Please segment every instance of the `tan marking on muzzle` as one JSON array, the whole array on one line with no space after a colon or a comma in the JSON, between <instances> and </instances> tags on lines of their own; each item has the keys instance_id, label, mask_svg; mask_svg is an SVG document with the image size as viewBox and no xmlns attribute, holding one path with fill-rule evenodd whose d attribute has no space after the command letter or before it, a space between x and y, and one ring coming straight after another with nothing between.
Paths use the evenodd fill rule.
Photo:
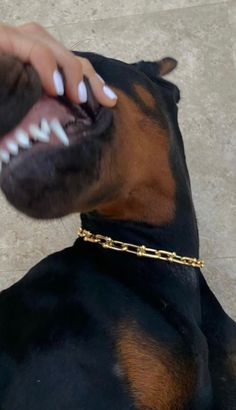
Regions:
<instances>
[{"instance_id":1,"label":"tan marking on muzzle","mask_svg":"<svg viewBox=\"0 0 236 410\"><path fill-rule=\"evenodd\" d=\"M98 206L97 209L100 213L108 217L126 220L141 220L153 224L164 224L172 221L175 214L175 182L170 165L169 156L169 143L168 131L160 126L160 124L152 118L147 116L135 102L123 92L116 88L115 91L118 95L118 103L114 110L114 122L115 142L113 146L112 159L109 167L113 169L111 173L113 176L114 186L118 179L121 187L119 194L115 189L116 197L109 201ZM114 167L116 170L116 177L114 174ZM146 90L145 94L146 102L147 99ZM152 101L150 96L148 103Z\"/></svg>"},{"instance_id":2,"label":"tan marking on muzzle","mask_svg":"<svg viewBox=\"0 0 236 410\"><path fill-rule=\"evenodd\" d=\"M146 106L148 108L153 111L156 107L157 102L147 89L146 88L139 84L135 84L134 87L134 89L136 93L140 98Z\"/></svg>"}]
</instances>

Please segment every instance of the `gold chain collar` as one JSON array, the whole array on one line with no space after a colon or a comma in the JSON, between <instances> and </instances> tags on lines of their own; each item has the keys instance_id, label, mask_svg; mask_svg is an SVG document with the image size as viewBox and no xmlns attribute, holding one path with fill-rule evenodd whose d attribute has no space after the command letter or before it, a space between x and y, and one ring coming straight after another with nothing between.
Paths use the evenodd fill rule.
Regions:
<instances>
[{"instance_id":1,"label":"gold chain collar","mask_svg":"<svg viewBox=\"0 0 236 410\"><path fill-rule=\"evenodd\" d=\"M125 252L131 253L141 257L146 257L184 265L201 268L204 266L204 261L200 259L177 255L175 252L171 252L149 248L143 245L136 245L114 240L109 237L98 234L94 234L82 228L80 228L77 235L85 241L99 244L104 248L111 249L116 251Z\"/></svg>"}]
</instances>

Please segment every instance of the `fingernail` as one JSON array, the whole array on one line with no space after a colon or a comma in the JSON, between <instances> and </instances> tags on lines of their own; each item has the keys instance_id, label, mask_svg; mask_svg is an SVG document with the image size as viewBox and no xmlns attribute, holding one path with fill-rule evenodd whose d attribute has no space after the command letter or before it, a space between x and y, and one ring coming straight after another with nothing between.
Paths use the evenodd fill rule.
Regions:
<instances>
[{"instance_id":1,"label":"fingernail","mask_svg":"<svg viewBox=\"0 0 236 410\"><path fill-rule=\"evenodd\" d=\"M104 84L105 84L105 82L103 78L98 74L96 72L96 75L100 81Z\"/></svg>"},{"instance_id":2,"label":"fingernail","mask_svg":"<svg viewBox=\"0 0 236 410\"><path fill-rule=\"evenodd\" d=\"M113 100L118 98L116 94L111 90L111 88L106 85L103 86L103 91L104 93L108 98Z\"/></svg>"},{"instance_id":3,"label":"fingernail","mask_svg":"<svg viewBox=\"0 0 236 410\"><path fill-rule=\"evenodd\" d=\"M86 103L87 101L87 91L86 86L84 81L83 80L81 81L80 82L78 86L78 92L79 98L81 103Z\"/></svg>"},{"instance_id":4,"label":"fingernail","mask_svg":"<svg viewBox=\"0 0 236 410\"><path fill-rule=\"evenodd\" d=\"M59 71L57 70L55 70L53 74L53 79L56 91L58 95L63 95L64 93L64 86L62 77Z\"/></svg>"}]
</instances>

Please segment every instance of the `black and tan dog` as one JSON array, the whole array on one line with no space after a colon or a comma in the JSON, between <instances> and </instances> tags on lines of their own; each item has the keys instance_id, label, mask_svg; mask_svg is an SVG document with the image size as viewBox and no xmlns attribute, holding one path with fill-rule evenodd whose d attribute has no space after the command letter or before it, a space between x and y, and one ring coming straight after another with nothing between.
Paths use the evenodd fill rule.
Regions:
<instances>
[{"instance_id":1,"label":"black and tan dog","mask_svg":"<svg viewBox=\"0 0 236 410\"><path fill-rule=\"evenodd\" d=\"M111 250L112 241L107 239L104 246L81 237L69 248L49 256L29 271L25 277L0 295L0 410L194 410L236 410L236 325L225 313L207 285L198 267L145 257L145 247L139 247L137 252L140 256L128 253L129 247L121 244L122 251ZM2 169L0 179L1 188L12 205L29 216L37 218L53 218L76 212L82 212L82 227L94 234L101 234L122 242L175 252L179 255L198 258L198 233L183 145L177 121L178 88L161 77L176 66L175 60L167 58L155 63L141 62L132 65L93 54L83 53L92 63L97 71L115 90L119 97L117 106L113 110L99 106L90 91L88 103L82 106L74 106L66 98L52 99L43 94L39 79L33 68L10 56L0 56L0 154Z\"/></svg>"}]
</instances>

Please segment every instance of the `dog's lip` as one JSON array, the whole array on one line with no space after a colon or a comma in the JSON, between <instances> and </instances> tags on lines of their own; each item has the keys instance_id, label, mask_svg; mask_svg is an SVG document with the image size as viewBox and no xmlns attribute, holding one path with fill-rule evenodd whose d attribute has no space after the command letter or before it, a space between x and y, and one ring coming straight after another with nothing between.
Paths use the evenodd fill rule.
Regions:
<instances>
[{"instance_id":1,"label":"dog's lip","mask_svg":"<svg viewBox=\"0 0 236 410\"><path fill-rule=\"evenodd\" d=\"M98 114L102 107L98 102L96 99L89 83L86 79L85 81L87 92L87 102L82 104L75 104L70 101L67 97L63 96L58 98L58 101L65 105L71 112L73 115L74 113L75 118L79 118L81 120L85 119L89 119L93 122L95 122Z\"/></svg>"},{"instance_id":2,"label":"dog's lip","mask_svg":"<svg viewBox=\"0 0 236 410\"><path fill-rule=\"evenodd\" d=\"M75 144L78 140L78 138L94 137L94 138L99 136L105 132L108 129L112 122L113 114L113 110L109 108L101 106L98 112L97 111L96 117L93 122L90 126L86 127L80 132L78 132L76 125L77 125L76 121L75 123L71 125L71 130L69 131L68 132L71 144L69 145L71 145ZM65 128L69 130L70 125L66 125ZM74 126L74 131L73 129Z\"/></svg>"},{"instance_id":3,"label":"dog's lip","mask_svg":"<svg viewBox=\"0 0 236 410\"><path fill-rule=\"evenodd\" d=\"M99 111L97 115L96 120L93 124L82 131L78 131L75 123L74 130L68 133L70 142L70 146L66 146L61 143L56 145L46 144L42 142L40 143L36 143L32 149L26 150L21 150L20 155L14 156L8 164L3 164L0 174L0 188L6 187L8 183L12 184L12 175L16 172L17 174L21 172L21 167L24 167L24 163L32 160L34 164L35 160L40 153L43 153L44 157L48 154L48 158L53 158L63 150L73 150L73 147L78 147L82 140L86 141L87 140L102 137L103 134L109 129L112 124L113 118L113 110L109 108L105 107L100 107ZM66 162L68 162L68 154L66 158ZM52 164L52 170L53 168L53 162ZM41 169L40 172L44 172Z\"/></svg>"},{"instance_id":4,"label":"dog's lip","mask_svg":"<svg viewBox=\"0 0 236 410\"><path fill-rule=\"evenodd\" d=\"M74 139L79 134L80 137L90 136L94 136L102 134L109 126L112 120L112 114L113 110L98 103L93 93L89 82L85 80L87 91L87 102L82 104L75 104L70 101L65 97L59 97L59 101L67 107L74 116L75 120L74 122L69 122L63 125L67 133L68 132L71 142L75 142Z\"/></svg>"}]
</instances>

